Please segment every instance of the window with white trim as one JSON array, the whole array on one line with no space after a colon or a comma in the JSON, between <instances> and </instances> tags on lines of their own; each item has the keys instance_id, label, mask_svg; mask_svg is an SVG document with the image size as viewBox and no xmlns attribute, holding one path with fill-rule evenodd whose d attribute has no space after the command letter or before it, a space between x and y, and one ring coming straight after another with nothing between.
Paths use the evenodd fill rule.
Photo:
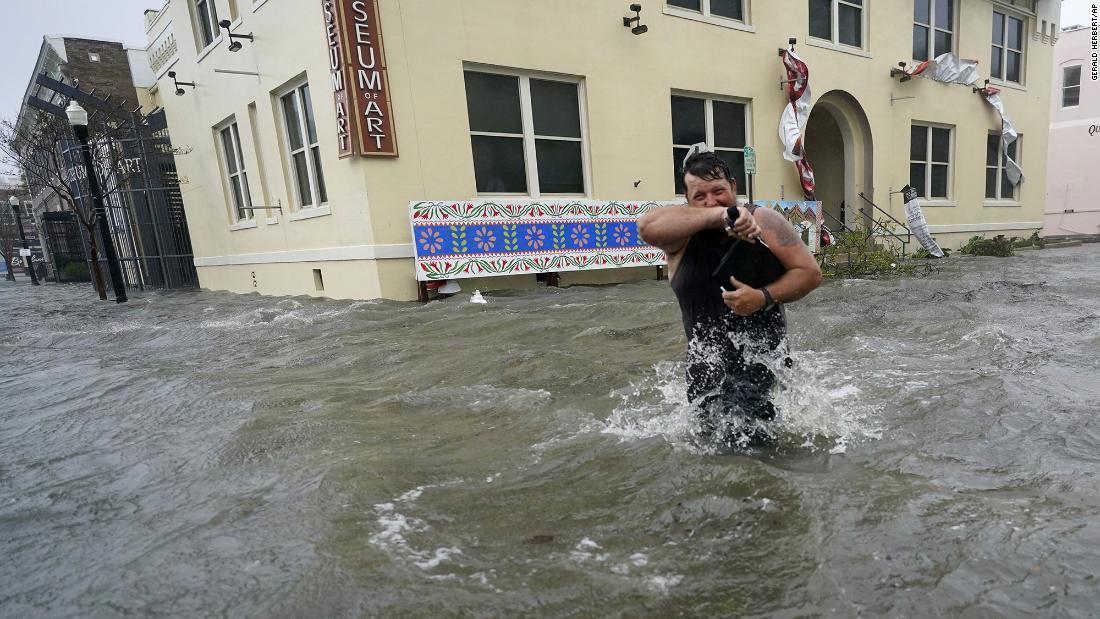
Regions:
<instances>
[{"instance_id":1,"label":"window with white trim","mask_svg":"<svg viewBox=\"0 0 1100 619\"><path fill-rule=\"evenodd\" d=\"M950 196L952 165L952 128L914 122L911 127L910 184L923 199L947 200Z\"/></svg>"},{"instance_id":2,"label":"window with white trim","mask_svg":"<svg viewBox=\"0 0 1100 619\"><path fill-rule=\"evenodd\" d=\"M746 23L746 8L747 0L666 0L666 6L695 12L706 17L715 17L734 20L742 23Z\"/></svg>"},{"instance_id":3,"label":"window with white trim","mask_svg":"<svg viewBox=\"0 0 1100 619\"><path fill-rule=\"evenodd\" d=\"M1027 19L1000 12L994 10L993 15L991 67L991 77L1008 82L1023 83L1024 51L1025 28Z\"/></svg>"},{"instance_id":4,"label":"window with white trim","mask_svg":"<svg viewBox=\"0 0 1100 619\"><path fill-rule=\"evenodd\" d=\"M992 132L987 137L987 147L985 189L985 197L990 200L1008 200L1015 201L1018 197L1018 186L1012 184L1006 173L1006 159L1005 154L1000 147L1002 136L1001 132ZM1008 146L1008 156L1019 165L1020 161L1018 154L1022 136L1018 135L1016 140Z\"/></svg>"},{"instance_id":5,"label":"window with white trim","mask_svg":"<svg viewBox=\"0 0 1100 619\"><path fill-rule=\"evenodd\" d=\"M1075 107L1080 104L1081 76L1081 65L1065 66L1062 71L1062 108Z\"/></svg>"},{"instance_id":6,"label":"window with white trim","mask_svg":"<svg viewBox=\"0 0 1100 619\"><path fill-rule=\"evenodd\" d=\"M727 164L736 180L738 193L743 196L746 190L744 166L744 147L749 144L749 104L743 100L694 97L690 96L672 95L671 100L674 185L676 194L683 195L682 162L692 144L705 141Z\"/></svg>"},{"instance_id":7,"label":"window with white trim","mask_svg":"<svg viewBox=\"0 0 1100 619\"><path fill-rule=\"evenodd\" d=\"M222 154L223 172L226 178L230 205L235 215L235 221L241 221L253 218L254 211L250 208L252 204L240 139L238 124L235 120L217 130L218 140Z\"/></svg>"},{"instance_id":8,"label":"window with white trim","mask_svg":"<svg viewBox=\"0 0 1100 619\"><path fill-rule=\"evenodd\" d=\"M295 204L301 208L315 207L326 203L328 199L321 160L319 142L310 97L309 83L301 83L278 97L282 115L286 152L287 166L293 178Z\"/></svg>"},{"instance_id":9,"label":"window with white trim","mask_svg":"<svg viewBox=\"0 0 1100 619\"><path fill-rule=\"evenodd\" d=\"M809 37L858 48L863 48L865 21L864 0L809 0Z\"/></svg>"},{"instance_id":10,"label":"window with white trim","mask_svg":"<svg viewBox=\"0 0 1100 619\"><path fill-rule=\"evenodd\" d=\"M211 45L218 37L220 28L214 0L193 0L193 10L200 51Z\"/></svg>"},{"instance_id":11,"label":"window with white trim","mask_svg":"<svg viewBox=\"0 0 1100 619\"><path fill-rule=\"evenodd\" d=\"M477 194L529 195L535 197L550 195L585 195L587 186L582 108L582 84L580 80L552 79L519 73L472 70L464 70L464 78Z\"/></svg>"},{"instance_id":12,"label":"window with white trim","mask_svg":"<svg viewBox=\"0 0 1100 619\"><path fill-rule=\"evenodd\" d=\"M913 60L928 60L953 51L954 19L954 0L914 0L913 53Z\"/></svg>"}]
</instances>

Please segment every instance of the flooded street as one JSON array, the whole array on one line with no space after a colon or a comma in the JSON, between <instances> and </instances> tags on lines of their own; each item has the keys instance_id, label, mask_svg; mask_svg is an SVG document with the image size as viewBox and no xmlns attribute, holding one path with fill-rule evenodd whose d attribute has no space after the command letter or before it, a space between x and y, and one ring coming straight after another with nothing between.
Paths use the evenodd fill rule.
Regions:
<instances>
[{"instance_id":1,"label":"flooded street","mask_svg":"<svg viewBox=\"0 0 1100 619\"><path fill-rule=\"evenodd\" d=\"M929 277L908 280L830 282L788 311L795 362L777 399L784 427L779 445L748 453L714 454L693 445L681 362L685 343L669 282L489 293L489 305L469 304L469 294L428 304L276 298L212 293L136 293L126 306L98 302L85 287L0 282L0 523L0 617L223 616L940 616L1094 616L1100 599L1100 294L1100 245L1088 245L1001 258L951 258Z\"/></svg>"}]
</instances>

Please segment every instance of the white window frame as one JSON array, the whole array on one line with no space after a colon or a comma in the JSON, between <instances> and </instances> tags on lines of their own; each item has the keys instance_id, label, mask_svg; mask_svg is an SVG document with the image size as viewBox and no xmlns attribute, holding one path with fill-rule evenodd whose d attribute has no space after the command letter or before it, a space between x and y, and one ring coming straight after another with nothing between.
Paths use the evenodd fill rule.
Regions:
<instances>
[{"instance_id":1,"label":"white window frame","mask_svg":"<svg viewBox=\"0 0 1100 619\"><path fill-rule=\"evenodd\" d=\"M197 47L200 54L205 51L217 45L221 39L221 29L218 18L215 0L188 0L193 18ZM211 39L206 42L202 29L202 21L204 14L209 23L211 31ZM203 6L207 7L204 12Z\"/></svg>"},{"instance_id":2,"label":"white window frame","mask_svg":"<svg viewBox=\"0 0 1100 619\"><path fill-rule=\"evenodd\" d=\"M869 45L868 34L868 14L870 0L863 0L863 5L857 5L845 0L830 0L831 20L831 39L821 39L809 33L809 13L807 13L807 27L808 41L824 42L843 50L859 50L866 51ZM840 3L860 10L860 46L855 46L839 41L839 7Z\"/></svg>"},{"instance_id":3,"label":"white window frame","mask_svg":"<svg viewBox=\"0 0 1100 619\"><path fill-rule=\"evenodd\" d=\"M959 6L963 0L950 0L952 17L951 15L952 30L946 30L935 25L936 21L936 0L923 0L929 2L929 23L926 24L913 20L913 27L920 26L928 28L927 47L928 45L928 59L916 59L914 55L914 60L931 60L936 57L935 42L935 35L937 31L951 34L951 44L949 52L954 53L958 48L958 28L960 13Z\"/></svg>"},{"instance_id":4,"label":"white window frame","mask_svg":"<svg viewBox=\"0 0 1100 619\"><path fill-rule=\"evenodd\" d=\"M1037 0L992 0L995 7L999 5L1000 6L1010 10L1014 10L1031 16L1036 16L1036 4Z\"/></svg>"},{"instance_id":5,"label":"white window frame","mask_svg":"<svg viewBox=\"0 0 1100 619\"><path fill-rule=\"evenodd\" d=\"M679 17L744 31L755 32L755 30L751 25L751 0L741 0L743 18L739 20L733 18L712 14L710 6L711 0L700 0L701 11L697 11L683 7L672 5L666 0L663 4L663 13L670 16Z\"/></svg>"},{"instance_id":6,"label":"white window frame","mask_svg":"<svg viewBox=\"0 0 1100 619\"><path fill-rule=\"evenodd\" d=\"M751 99L738 97L724 96L688 91L672 90L670 94L670 102L672 97L680 97L704 100L705 122L705 142L713 151L740 152L744 155L744 148L715 147L713 105L715 101L720 102L740 104L745 107L745 147L753 147L752 124L752 110ZM738 197L747 197L747 189L748 179L746 178L743 186L738 186ZM690 148L690 144L686 145L673 143L671 148ZM675 160L676 169L680 168L681 162ZM675 182L673 186L675 194Z\"/></svg>"},{"instance_id":7,"label":"white window frame","mask_svg":"<svg viewBox=\"0 0 1100 619\"><path fill-rule=\"evenodd\" d=\"M1006 155L1000 143L1002 133L996 131L992 131L987 134L986 150L988 147L988 141L990 137L996 137L998 141L997 152L997 165L991 167L987 161L984 169L988 174L988 170L996 170L995 197L985 196L986 203L998 203L998 205L1010 205L1019 204L1019 184L1013 186L1013 195L1005 197L1001 195L1006 166ZM1015 162L1022 167L1022 134L1018 134L1014 144L1016 149ZM985 178L983 174L983 195L985 195Z\"/></svg>"},{"instance_id":8,"label":"white window frame","mask_svg":"<svg viewBox=\"0 0 1100 619\"><path fill-rule=\"evenodd\" d=\"M956 135L955 126L946 124L923 121L911 120L911 126L918 126L928 128L925 150L925 160L909 160L910 165L916 163L925 164L924 194L919 197L929 203L937 203L941 205L952 204L954 199L953 187L954 183L955 153L955 141ZM936 197L931 197L932 186L931 177L933 164L932 157L932 129L943 129L948 130L948 144L949 148L947 166L947 187L946 196ZM934 165L943 165L938 162Z\"/></svg>"},{"instance_id":9,"label":"white window frame","mask_svg":"<svg viewBox=\"0 0 1100 619\"><path fill-rule=\"evenodd\" d=\"M991 16L1001 15L1004 19L1004 24L1002 28L1002 37L1000 45L991 43L991 53L993 47L999 48L1001 59L1001 70L1002 76L990 76L991 82L1007 85L1024 86L1026 82L1027 53L1028 41L1028 29L1030 22L1030 17L1024 13L1007 9L1005 5L994 3ZM1008 19L1016 19L1022 22L1021 29L1021 49L1009 48L1007 44L1008 24ZM1020 56L1019 81L1009 80L1007 76L1007 55L1009 51L1018 52ZM992 32L992 20L990 23ZM990 68L992 72L992 61Z\"/></svg>"},{"instance_id":10,"label":"white window frame","mask_svg":"<svg viewBox=\"0 0 1100 619\"><path fill-rule=\"evenodd\" d=\"M591 177L588 140L586 98L585 82L583 77L511 69L468 63L463 65L463 71L518 77L525 171L527 184L527 194L519 194L508 192L476 192L478 196L494 197L499 196L508 196L537 198L546 196L553 197L591 197ZM530 87L530 79L568 83L576 86L578 101L578 112L581 137L542 136L534 133L534 121ZM581 143L581 161L583 181L583 193L541 193L538 178L536 147L536 139L577 142ZM469 136L505 137L516 138L519 134L476 131L470 130Z\"/></svg>"},{"instance_id":11,"label":"white window frame","mask_svg":"<svg viewBox=\"0 0 1100 619\"><path fill-rule=\"evenodd\" d=\"M249 208L241 209L236 203L236 195L233 189L233 180L236 176L242 188L242 207L253 207L250 189L248 185L248 174L245 166L242 146L239 133L239 126L235 117L231 117L226 121L214 127L214 136L224 179L226 183L226 197L232 221L236 223L253 220L255 211ZM226 147L223 136L227 132L230 139L230 144L233 152L226 152ZM236 165L237 172L231 172L230 163L230 156Z\"/></svg>"},{"instance_id":12,"label":"white window frame","mask_svg":"<svg viewBox=\"0 0 1100 619\"><path fill-rule=\"evenodd\" d=\"M1061 92L1061 108L1066 109L1072 109L1080 106L1081 92L1081 76L1083 72L1083 64L1069 64L1061 67L1062 71ZM1066 71L1075 68L1078 70L1077 85L1067 85L1066 80L1067 78ZM1066 95L1068 90L1076 89L1077 93L1078 103L1073 105L1066 105Z\"/></svg>"},{"instance_id":13,"label":"white window frame","mask_svg":"<svg viewBox=\"0 0 1100 619\"><path fill-rule=\"evenodd\" d=\"M309 81L304 78L295 81L274 93L274 103L280 120L279 124L284 166L290 179L288 186L290 197L289 201L298 212L313 212L313 209L323 209L327 214L328 204L328 186L324 179L323 164L319 176L312 152L313 147L319 148L320 128L318 127L318 142L310 142L305 110L303 89L309 87ZM292 150L286 112L283 106L283 98L289 95L293 95L298 117L298 128L302 141L302 146ZM311 205L301 205L301 190L293 156L298 153L304 153L308 178L310 186ZM324 200L321 199L320 186L323 181L326 188ZM310 100L310 110L315 109ZM289 216L288 220L297 219ZM316 127L316 117L314 123Z\"/></svg>"}]
</instances>

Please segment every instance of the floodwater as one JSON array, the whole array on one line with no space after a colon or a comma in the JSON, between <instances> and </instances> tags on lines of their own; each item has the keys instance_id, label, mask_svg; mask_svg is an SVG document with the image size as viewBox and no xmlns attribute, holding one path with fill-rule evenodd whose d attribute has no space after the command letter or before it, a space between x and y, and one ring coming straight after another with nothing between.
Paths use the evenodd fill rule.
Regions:
<instances>
[{"instance_id":1,"label":"floodwater","mask_svg":"<svg viewBox=\"0 0 1100 619\"><path fill-rule=\"evenodd\" d=\"M951 258L929 277L908 280L831 282L788 310L795 362L778 397L783 435L778 445L750 452L714 453L693 442L680 363L685 344L668 282L491 293L487 305L469 304L468 294L434 303L350 302L213 293L141 293L126 305L97 302L89 288L0 282L0 597L3 617L226 616L612 616L1094 616L1100 608L1100 437L1100 245L1088 245L1001 258Z\"/></svg>"}]
</instances>

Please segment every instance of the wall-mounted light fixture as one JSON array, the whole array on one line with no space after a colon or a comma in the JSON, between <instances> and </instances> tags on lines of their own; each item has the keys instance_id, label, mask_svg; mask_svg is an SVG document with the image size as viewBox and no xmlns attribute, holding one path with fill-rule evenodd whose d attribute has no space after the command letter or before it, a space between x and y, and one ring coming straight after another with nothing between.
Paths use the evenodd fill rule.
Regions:
<instances>
[{"instance_id":1,"label":"wall-mounted light fixture","mask_svg":"<svg viewBox=\"0 0 1100 619\"><path fill-rule=\"evenodd\" d=\"M629 5L629 10L636 13L635 17L623 17L623 23L624 27L630 27L633 35L640 35L648 32L648 27L640 23L640 12L642 8L641 4L634 3ZM638 25L632 27L636 22Z\"/></svg>"},{"instance_id":2,"label":"wall-mounted light fixture","mask_svg":"<svg viewBox=\"0 0 1100 619\"><path fill-rule=\"evenodd\" d=\"M186 93L181 86L188 86L195 89L195 83L191 82L181 82L177 80L176 73L175 71L169 71L166 75L173 80L175 91L176 96L182 96Z\"/></svg>"},{"instance_id":3,"label":"wall-mounted light fixture","mask_svg":"<svg viewBox=\"0 0 1100 619\"><path fill-rule=\"evenodd\" d=\"M227 34L231 42L227 49L231 52L236 52L242 49L242 44L235 39L246 39L251 42L254 41L252 32L246 35L240 34L235 34L230 30L231 22L224 19L219 21L219 25L226 30Z\"/></svg>"}]
</instances>

